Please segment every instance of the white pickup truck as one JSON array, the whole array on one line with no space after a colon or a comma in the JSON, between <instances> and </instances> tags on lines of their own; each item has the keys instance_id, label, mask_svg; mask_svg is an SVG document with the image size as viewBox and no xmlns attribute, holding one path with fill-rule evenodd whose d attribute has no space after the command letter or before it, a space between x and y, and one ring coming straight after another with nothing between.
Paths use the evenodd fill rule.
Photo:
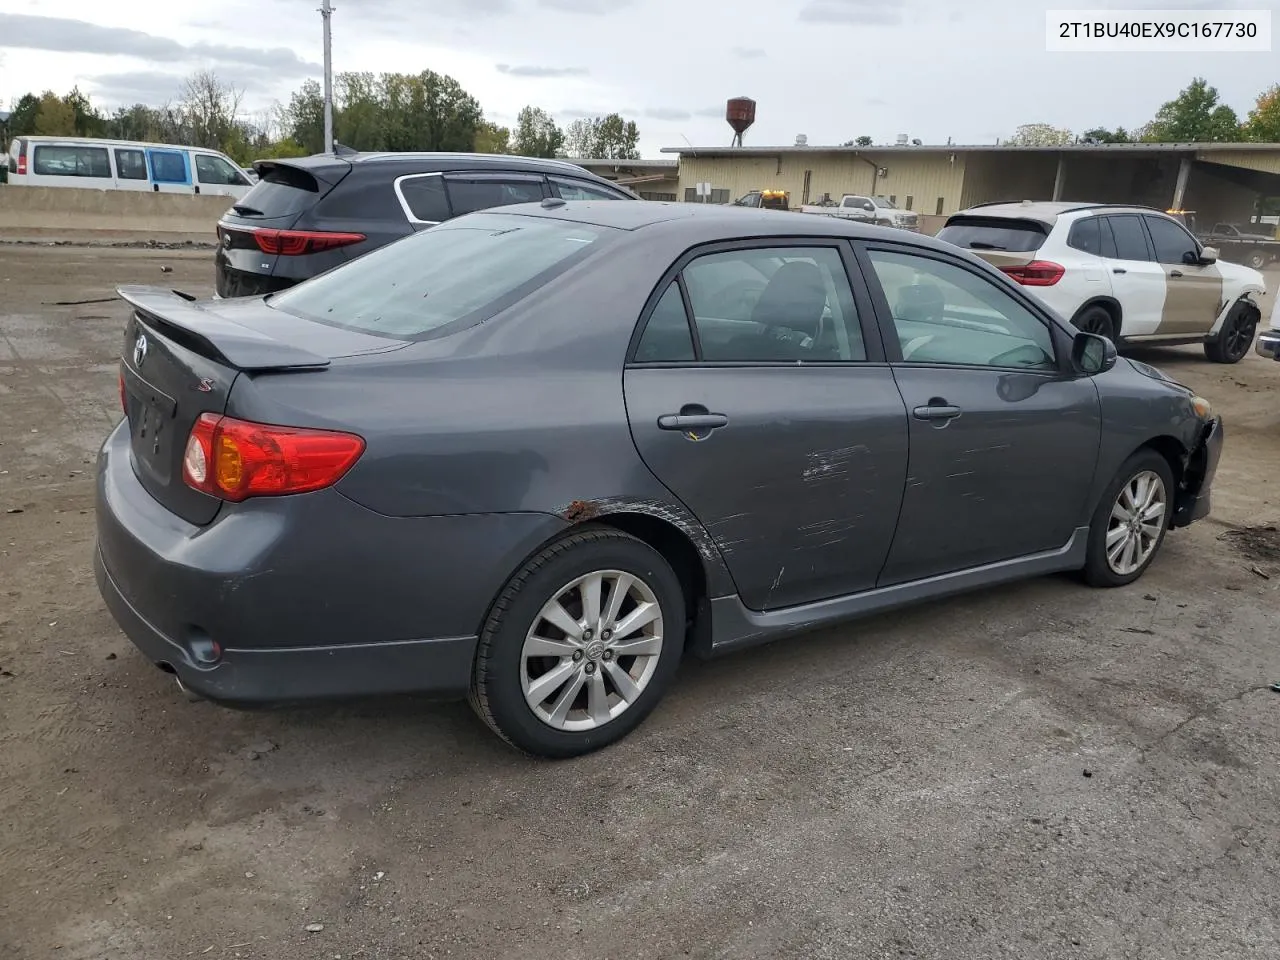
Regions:
<instances>
[{"instance_id":1,"label":"white pickup truck","mask_svg":"<svg viewBox=\"0 0 1280 960\"><path fill-rule=\"evenodd\" d=\"M914 212L902 210L886 197L846 194L838 201L830 200L801 206L801 212L856 220L879 225L895 227L915 232L919 232L919 216Z\"/></svg>"}]
</instances>

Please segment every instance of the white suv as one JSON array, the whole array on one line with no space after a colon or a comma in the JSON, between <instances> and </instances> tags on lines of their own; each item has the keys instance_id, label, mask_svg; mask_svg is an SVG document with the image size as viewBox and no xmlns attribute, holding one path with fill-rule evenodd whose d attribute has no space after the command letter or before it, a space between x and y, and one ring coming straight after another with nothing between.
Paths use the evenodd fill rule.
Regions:
<instances>
[{"instance_id":1,"label":"white suv","mask_svg":"<svg viewBox=\"0 0 1280 960\"><path fill-rule=\"evenodd\" d=\"M1217 363L1236 363L1249 352L1261 313L1253 297L1265 294L1265 280L1257 270L1217 260L1217 250L1201 245L1178 220L1157 210L1140 206L1027 201L983 204L953 214L937 236L984 259L1022 285L1081 330L1106 336L1118 345L1144 343L1173 344L1203 342L1206 356Z\"/></svg>"}]
</instances>

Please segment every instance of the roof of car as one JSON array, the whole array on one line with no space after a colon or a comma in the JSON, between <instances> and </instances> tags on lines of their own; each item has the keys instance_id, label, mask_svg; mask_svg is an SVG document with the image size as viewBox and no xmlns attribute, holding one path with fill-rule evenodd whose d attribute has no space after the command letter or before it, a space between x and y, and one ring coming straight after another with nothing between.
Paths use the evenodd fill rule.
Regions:
<instances>
[{"instance_id":1,"label":"roof of car","mask_svg":"<svg viewBox=\"0 0 1280 960\"><path fill-rule=\"evenodd\" d=\"M648 201L621 203L614 201L575 201L545 200L540 203L510 205L470 215L479 217L483 212L541 217L631 231L662 225L699 234L706 241L756 237L840 237L852 239L906 241L920 246L954 251L954 247L926 235L863 224L853 220L802 213L714 204Z\"/></svg>"},{"instance_id":2,"label":"roof of car","mask_svg":"<svg viewBox=\"0 0 1280 960\"><path fill-rule=\"evenodd\" d=\"M441 168L479 168L490 166L536 170L577 175L595 179L596 175L569 161L564 160L501 154L403 151L399 152L359 152L328 154L316 154L305 157L288 159L283 162L303 167L322 166L346 163L360 165L376 163L419 163L437 165Z\"/></svg>"},{"instance_id":3,"label":"roof of car","mask_svg":"<svg viewBox=\"0 0 1280 960\"><path fill-rule=\"evenodd\" d=\"M952 217L976 216L1031 220L1051 226L1059 217L1071 213L1135 212L1152 213L1164 215L1165 211L1143 205L1131 204L1110 204L1082 201L1038 201L1024 200L1019 202L1007 201L998 201L971 206L955 213Z\"/></svg>"}]
</instances>

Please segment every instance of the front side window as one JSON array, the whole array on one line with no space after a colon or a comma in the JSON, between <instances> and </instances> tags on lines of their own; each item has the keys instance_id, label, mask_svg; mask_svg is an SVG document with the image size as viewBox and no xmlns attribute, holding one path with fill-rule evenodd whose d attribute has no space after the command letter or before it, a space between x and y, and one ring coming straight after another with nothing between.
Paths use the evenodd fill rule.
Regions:
<instances>
[{"instance_id":1,"label":"front side window","mask_svg":"<svg viewBox=\"0 0 1280 960\"><path fill-rule=\"evenodd\" d=\"M196 154L195 159L197 178L200 183L224 185L247 185L247 180L243 174L229 163L218 156Z\"/></svg>"},{"instance_id":2,"label":"front side window","mask_svg":"<svg viewBox=\"0 0 1280 960\"><path fill-rule=\"evenodd\" d=\"M540 181L524 181L478 180L450 179L447 184L448 197L454 216L459 216L476 211L500 206L539 201L543 199L542 185Z\"/></svg>"},{"instance_id":3,"label":"front side window","mask_svg":"<svg viewBox=\"0 0 1280 960\"><path fill-rule=\"evenodd\" d=\"M592 254L604 242L609 229L538 218L483 214L470 221L453 220L390 244L273 295L267 300L271 307L318 322L399 339L421 339L447 325L485 319L514 304L580 260Z\"/></svg>"},{"instance_id":4,"label":"front side window","mask_svg":"<svg viewBox=\"0 0 1280 960\"><path fill-rule=\"evenodd\" d=\"M122 179L139 180L147 180L145 153L141 150L120 148L115 150L115 157L118 177Z\"/></svg>"},{"instance_id":5,"label":"front side window","mask_svg":"<svg viewBox=\"0 0 1280 960\"><path fill-rule=\"evenodd\" d=\"M38 145L34 149L33 170L36 175L75 177L102 178L110 179L112 176L107 148L98 147Z\"/></svg>"},{"instance_id":6,"label":"front side window","mask_svg":"<svg viewBox=\"0 0 1280 960\"><path fill-rule=\"evenodd\" d=\"M620 194L595 185L590 185L578 180L550 177L551 181L556 185L560 197L566 200L610 200L625 199Z\"/></svg>"},{"instance_id":7,"label":"front side window","mask_svg":"<svg viewBox=\"0 0 1280 960\"><path fill-rule=\"evenodd\" d=\"M991 280L951 263L908 253L873 250L868 253L888 304L905 362L1047 370L1056 370L1055 354L1049 327Z\"/></svg>"},{"instance_id":8,"label":"front side window","mask_svg":"<svg viewBox=\"0 0 1280 960\"><path fill-rule=\"evenodd\" d=\"M1174 222L1160 217L1146 216L1145 220L1155 249L1155 259L1160 264L1182 264L1195 263L1199 256L1199 247L1187 232Z\"/></svg>"},{"instance_id":9,"label":"front side window","mask_svg":"<svg viewBox=\"0 0 1280 960\"><path fill-rule=\"evenodd\" d=\"M824 247L766 247L707 254L692 261L683 272L703 361L717 362L829 362L866 360L866 353L849 279L837 249Z\"/></svg>"}]
</instances>

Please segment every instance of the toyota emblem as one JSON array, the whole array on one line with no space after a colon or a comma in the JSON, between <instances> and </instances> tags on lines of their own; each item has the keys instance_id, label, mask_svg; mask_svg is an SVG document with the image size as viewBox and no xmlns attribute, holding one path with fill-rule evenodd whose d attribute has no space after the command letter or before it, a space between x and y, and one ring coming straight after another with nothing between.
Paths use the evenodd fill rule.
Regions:
<instances>
[{"instance_id":1,"label":"toyota emblem","mask_svg":"<svg viewBox=\"0 0 1280 960\"><path fill-rule=\"evenodd\" d=\"M133 359L135 367L140 367L147 355L149 346L148 341L145 334L140 334L135 342L133 350Z\"/></svg>"}]
</instances>

